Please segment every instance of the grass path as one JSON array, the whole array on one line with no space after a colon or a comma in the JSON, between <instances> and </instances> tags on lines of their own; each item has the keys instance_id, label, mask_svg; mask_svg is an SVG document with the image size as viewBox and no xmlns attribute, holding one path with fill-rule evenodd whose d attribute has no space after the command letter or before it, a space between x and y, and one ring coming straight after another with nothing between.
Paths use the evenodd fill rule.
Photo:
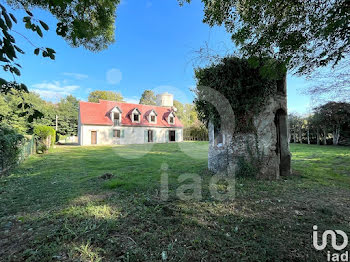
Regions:
<instances>
[{"instance_id":1,"label":"grass path","mask_svg":"<svg viewBox=\"0 0 350 262\"><path fill-rule=\"evenodd\" d=\"M211 176L206 170L207 162L207 142L196 143L166 144L110 147L58 147L47 155L32 156L8 177L0 177L0 261L161 261L162 257L169 261L326 261L326 252L316 252L312 246L311 237L313 225L318 225L320 230L340 229L350 234L350 148L325 146L291 145L293 170L296 176L288 179L276 181L258 181L251 179L236 179L236 200L222 202L216 201L209 195L208 182ZM180 185L177 178L184 173L193 173L202 176L202 199L198 201L182 201L177 198L175 192ZM160 175L165 172L169 175L169 201L161 201L159 195ZM112 173L114 178L106 180L99 177L106 173Z\"/></svg>"}]
</instances>

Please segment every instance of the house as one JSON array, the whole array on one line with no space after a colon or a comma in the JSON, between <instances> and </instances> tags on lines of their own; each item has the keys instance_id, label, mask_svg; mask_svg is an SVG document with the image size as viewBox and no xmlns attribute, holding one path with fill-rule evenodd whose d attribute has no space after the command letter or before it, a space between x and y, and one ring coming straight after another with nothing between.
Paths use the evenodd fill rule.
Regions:
<instances>
[{"instance_id":1,"label":"house","mask_svg":"<svg viewBox=\"0 0 350 262\"><path fill-rule=\"evenodd\" d=\"M80 102L78 122L78 139L80 145L100 145L123 144L165 143L170 142L181 142L183 139L183 126L176 114L176 109L173 105L173 95L165 93L157 96L157 106L136 104L101 100L97 103L85 102Z\"/></svg>"}]
</instances>

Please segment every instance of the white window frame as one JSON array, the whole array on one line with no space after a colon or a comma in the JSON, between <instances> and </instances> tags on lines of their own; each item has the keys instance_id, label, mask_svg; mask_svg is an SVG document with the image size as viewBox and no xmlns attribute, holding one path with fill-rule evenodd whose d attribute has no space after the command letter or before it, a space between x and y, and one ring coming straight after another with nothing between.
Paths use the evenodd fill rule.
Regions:
<instances>
[{"instance_id":1,"label":"white window frame","mask_svg":"<svg viewBox=\"0 0 350 262\"><path fill-rule=\"evenodd\" d=\"M156 124L157 122L157 113L153 110L149 113L148 120L149 122L153 124ZM155 121L152 121L151 118L153 115L155 117Z\"/></svg>"},{"instance_id":2,"label":"white window frame","mask_svg":"<svg viewBox=\"0 0 350 262\"><path fill-rule=\"evenodd\" d=\"M141 113L136 107L132 112L131 119L133 123L140 123L141 121ZM134 119L134 115L138 115L139 117L138 116L138 121L135 121Z\"/></svg>"},{"instance_id":3,"label":"white window frame","mask_svg":"<svg viewBox=\"0 0 350 262\"><path fill-rule=\"evenodd\" d=\"M171 125L175 125L175 120L176 122L175 118L175 114L173 112L169 114L168 119L168 123ZM173 119L173 123L170 122L171 116Z\"/></svg>"},{"instance_id":4,"label":"white window frame","mask_svg":"<svg viewBox=\"0 0 350 262\"><path fill-rule=\"evenodd\" d=\"M119 107L115 106L117 107L115 107L111 110L111 114L110 117L114 125L114 119L115 121L114 117L114 113L119 113L119 120L118 118L119 123L121 123L122 117L122 112Z\"/></svg>"}]
</instances>

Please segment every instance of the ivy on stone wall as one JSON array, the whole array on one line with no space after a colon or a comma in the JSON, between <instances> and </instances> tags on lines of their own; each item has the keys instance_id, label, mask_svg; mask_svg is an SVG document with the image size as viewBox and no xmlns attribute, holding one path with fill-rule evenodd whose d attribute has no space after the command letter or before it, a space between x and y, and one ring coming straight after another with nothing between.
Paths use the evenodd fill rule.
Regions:
<instances>
[{"instance_id":1,"label":"ivy on stone wall","mask_svg":"<svg viewBox=\"0 0 350 262\"><path fill-rule=\"evenodd\" d=\"M235 114L235 119L236 123L235 132L240 133L249 132L253 130L253 117L261 111L268 100L277 90L277 80L282 79L286 71L281 63L271 59L267 60L261 60L256 58L252 59L243 59L235 57L227 57L222 59L219 63L210 66L206 68L200 68L195 70L195 75L197 79L197 86L196 90L197 96L195 103L200 120L206 123L211 119L217 129L220 129L220 115L213 105L209 102L211 98L201 99L204 85L221 93L229 102Z\"/></svg>"}]
</instances>

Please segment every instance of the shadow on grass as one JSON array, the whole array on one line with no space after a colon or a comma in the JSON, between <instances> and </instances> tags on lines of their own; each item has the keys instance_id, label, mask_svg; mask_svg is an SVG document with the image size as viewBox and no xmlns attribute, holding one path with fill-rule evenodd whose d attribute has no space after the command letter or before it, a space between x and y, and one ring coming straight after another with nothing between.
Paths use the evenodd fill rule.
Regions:
<instances>
[{"instance_id":1,"label":"shadow on grass","mask_svg":"<svg viewBox=\"0 0 350 262\"><path fill-rule=\"evenodd\" d=\"M236 184L236 200L228 202L217 202L212 200L207 187L210 176L205 172L207 162L199 157L194 159L182 152L176 144L165 145L154 145L151 152L135 159L125 158L121 155L139 151L141 147L64 147L56 149L48 155L31 157L9 177L0 179L1 190L0 199L0 260L21 261L54 261L71 260L96 261L100 259L110 261L159 261L164 256L173 261L220 261L228 260L269 261L273 260L298 261L324 260L324 253L314 251L311 244L312 225L317 224L320 229L341 229L347 232L350 216L350 199L349 188L339 186L350 182L340 174L331 175L328 170L316 172L317 166L301 164L293 160L293 167L300 173L300 177L277 181L257 181L253 179L237 179ZM203 180L203 200L184 202L177 199L175 194L178 176L185 173L201 173ZM168 202L160 201L158 193L161 167L165 162L168 166L170 197ZM331 165L335 159L347 168L347 152L337 150L320 157ZM294 160L319 156L318 149L303 148L296 146ZM115 176L110 181L99 178L103 173L111 173ZM203 158L207 153L201 143L195 150L198 156L203 149ZM344 163L332 156L341 156L345 159ZM121 150L120 154L116 154L115 150Z\"/></svg>"},{"instance_id":2,"label":"shadow on grass","mask_svg":"<svg viewBox=\"0 0 350 262\"><path fill-rule=\"evenodd\" d=\"M300 191L293 191L277 197L268 197L262 194L255 198L241 197L229 202L219 202L208 199L201 201L182 201L172 198L166 202L142 193L130 195L113 193L106 195L84 195L72 201L70 206L57 211L21 217L19 221L15 222L6 234L9 242L1 245L0 257L10 254L14 261L51 261L53 257L59 260L77 260L90 261L91 256L108 261L160 261L164 255L171 261L231 261L235 260L260 261L323 261L326 253L314 251L311 241L312 225L317 224L321 230L332 228L342 229L347 232L350 214L350 208L343 206L335 200L350 200L348 192ZM334 194L331 199L325 197L330 193Z\"/></svg>"}]
</instances>

